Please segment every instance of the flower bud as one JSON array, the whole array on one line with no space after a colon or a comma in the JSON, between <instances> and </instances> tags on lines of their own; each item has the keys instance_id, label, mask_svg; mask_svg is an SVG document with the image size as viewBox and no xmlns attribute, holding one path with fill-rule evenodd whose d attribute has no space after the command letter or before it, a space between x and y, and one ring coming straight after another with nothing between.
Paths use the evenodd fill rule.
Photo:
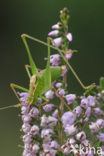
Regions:
<instances>
[{"instance_id":1,"label":"flower bud","mask_svg":"<svg viewBox=\"0 0 104 156\"><path fill-rule=\"evenodd\" d=\"M72 55L72 53L68 53L70 54L66 54L66 59L69 60L71 59Z\"/></svg>"},{"instance_id":2,"label":"flower bud","mask_svg":"<svg viewBox=\"0 0 104 156\"><path fill-rule=\"evenodd\" d=\"M51 55L50 58L50 62L52 65L53 66L57 66L61 63L60 60L60 55L58 54L53 54L55 55Z\"/></svg>"},{"instance_id":3,"label":"flower bud","mask_svg":"<svg viewBox=\"0 0 104 156\"><path fill-rule=\"evenodd\" d=\"M74 110L75 114L78 116L80 116L82 112L82 108L79 106L77 106Z\"/></svg>"},{"instance_id":4,"label":"flower bud","mask_svg":"<svg viewBox=\"0 0 104 156\"><path fill-rule=\"evenodd\" d=\"M57 30L53 30L55 31L52 31L49 33L48 34L49 37L57 36L59 33L59 31Z\"/></svg>"},{"instance_id":5,"label":"flower bud","mask_svg":"<svg viewBox=\"0 0 104 156\"><path fill-rule=\"evenodd\" d=\"M86 109L87 109L89 105L88 104L88 99L87 98L83 98L81 101L81 102L80 106Z\"/></svg>"},{"instance_id":6,"label":"flower bud","mask_svg":"<svg viewBox=\"0 0 104 156\"><path fill-rule=\"evenodd\" d=\"M37 125L33 125L31 128L30 133L33 135L35 135L39 133L39 127Z\"/></svg>"},{"instance_id":7,"label":"flower bud","mask_svg":"<svg viewBox=\"0 0 104 156\"><path fill-rule=\"evenodd\" d=\"M72 43L72 34L70 33L69 32L66 36L70 43L71 41Z\"/></svg>"},{"instance_id":8,"label":"flower bud","mask_svg":"<svg viewBox=\"0 0 104 156\"><path fill-rule=\"evenodd\" d=\"M52 90L48 90L45 94L45 97L48 99L53 99L54 95L54 92Z\"/></svg>"},{"instance_id":9,"label":"flower bud","mask_svg":"<svg viewBox=\"0 0 104 156\"><path fill-rule=\"evenodd\" d=\"M58 82L60 83L56 83L56 88L60 88L62 85L62 83Z\"/></svg>"},{"instance_id":10,"label":"flower bud","mask_svg":"<svg viewBox=\"0 0 104 156\"><path fill-rule=\"evenodd\" d=\"M22 119L24 123L30 123L31 122L31 118L29 114L25 114L27 115L22 115Z\"/></svg>"},{"instance_id":11,"label":"flower bud","mask_svg":"<svg viewBox=\"0 0 104 156\"><path fill-rule=\"evenodd\" d=\"M86 139L86 135L84 131L79 132L76 136L76 139L80 141L82 141Z\"/></svg>"},{"instance_id":12,"label":"flower bud","mask_svg":"<svg viewBox=\"0 0 104 156\"><path fill-rule=\"evenodd\" d=\"M35 107L34 107L30 110L29 115L32 117L37 117L39 114L39 110Z\"/></svg>"},{"instance_id":13,"label":"flower bud","mask_svg":"<svg viewBox=\"0 0 104 156\"><path fill-rule=\"evenodd\" d=\"M31 127L31 125L27 123L24 123L22 126L22 128L23 132L28 133L30 131Z\"/></svg>"},{"instance_id":14,"label":"flower bud","mask_svg":"<svg viewBox=\"0 0 104 156\"><path fill-rule=\"evenodd\" d=\"M75 100L76 99L76 95L74 94L69 94L65 96L66 100L67 100L68 104L72 104Z\"/></svg>"},{"instance_id":15,"label":"flower bud","mask_svg":"<svg viewBox=\"0 0 104 156\"><path fill-rule=\"evenodd\" d=\"M48 117L48 122L47 123L49 127L53 127L56 126L58 120L55 118L51 116Z\"/></svg>"},{"instance_id":16,"label":"flower bud","mask_svg":"<svg viewBox=\"0 0 104 156\"><path fill-rule=\"evenodd\" d=\"M102 110L98 107L94 108L94 113L93 111L94 115L98 115L102 114Z\"/></svg>"},{"instance_id":17,"label":"flower bud","mask_svg":"<svg viewBox=\"0 0 104 156\"><path fill-rule=\"evenodd\" d=\"M54 46L60 47L62 42L62 38L60 37L57 38L52 41L54 41L53 46ZM54 44L55 42L55 45Z\"/></svg>"},{"instance_id":18,"label":"flower bud","mask_svg":"<svg viewBox=\"0 0 104 156\"><path fill-rule=\"evenodd\" d=\"M39 149L40 149L38 145L36 144L34 144L32 148L32 150L34 153L38 153Z\"/></svg>"},{"instance_id":19,"label":"flower bud","mask_svg":"<svg viewBox=\"0 0 104 156\"><path fill-rule=\"evenodd\" d=\"M31 143L32 139L32 138L30 134L27 134L23 136L23 142L29 144Z\"/></svg>"},{"instance_id":20,"label":"flower bud","mask_svg":"<svg viewBox=\"0 0 104 156\"><path fill-rule=\"evenodd\" d=\"M59 29L60 28L59 24L56 24L52 26L52 29Z\"/></svg>"},{"instance_id":21,"label":"flower bud","mask_svg":"<svg viewBox=\"0 0 104 156\"><path fill-rule=\"evenodd\" d=\"M65 133L68 135L73 135L77 133L77 127L74 125L69 126L71 125L67 125L65 128Z\"/></svg>"},{"instance_id":22,"label":"flower bud","mask_svg":"<svg viewBox=\"0 0 104 156\"><path fill-rule=\"evenodd\" d=\"M54 106L54 104L48 104L43 107L43 108L45 112L51 112L53 110Z\"/></svg>"}]
</instances>

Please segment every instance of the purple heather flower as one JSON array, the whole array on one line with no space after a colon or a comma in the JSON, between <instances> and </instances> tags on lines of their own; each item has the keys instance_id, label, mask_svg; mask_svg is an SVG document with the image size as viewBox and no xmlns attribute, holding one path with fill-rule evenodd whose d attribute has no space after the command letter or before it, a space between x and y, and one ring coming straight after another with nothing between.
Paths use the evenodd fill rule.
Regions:
<instances>
[{"instance_id":1,"label":"purple heather flower","mask_svg":"<svg viewBox=\"0 0 104 156\"><path fill-rule=\"evenodd\" d=\"M85 114L88 118L90 116L91 112L91 107L88 107L86 110Z\"/></svg>"},{"instance_id":2,"label":"purple heather flower","mask_svg":"<svg viewBox=\"0 0 104 156\"><path fill-rule=\"evenodd\" d=\"M51 147L51 142L47 142L49 143L43 143L42 146L44 150L45 151L49 151L51 149L50 145Z\"/></svg>"},{"instance_id":3,"label":"purple heather flower","mask_svg":"<svg viewBox=\"0 0 104 156\"><path fill-rule=\"evenodd\" d=\"M60 88L62 85L62 83L58 82L60 83L56 83L56 88Z\"/></svg>"},{"instance_id":4,"label":"purple heather flower","mask_svg":"<svg viewBox=\"0 0 104 156\"><path fill-rule=\"evenodd\" d=\"M23 142L26 144L30 144L32 140L32 138L30 134L27 134L23 136Z\"/></svg>"},{"instance_id":5,"label":"purple heather flower","mask_svg":"<svg viewBox=\"0 0 104 156\"><path fill-rule=\"evenodd\" d=\"M59 146L58 142L54 140L53 142L52 140L50 147L53 148L58 149L59 147Z\"/></svg>"},{"instance_id":6,"label":"purple heather flower","mask_svg":"<svg viewBox=\"0 0 104 156\"><path fill-rule=\"evenodd\" d=\"M31 153L27 153L27 155L25 156L36 156L36 154Z\"/></svg>"},{"instance_id":7,"label":"purple heather flower","mask_svg":"<svg viewBox=\"0 0 104 156\"><path fill-rule=\"evenodd\" d=\"M22 156L36 156L34 152L34 154L26 150L24 150Z\"/></svg>"},{"instance_id":8,"label":"purple heather flower","mask_svg":"<svg viewBox=\"0 0 104 156\"><path fill-rule=\"evenodd\" d=\"M84 141L86 139L86 135L84 131L79 132L76 136L76 139L80 141Z\"/></svg>"},{"instance_id":9,"label":"purple heather flower","mask_svg":"<svg viewBox=\"0 0 104 156\"><path fill-rule=\"evenodd\" d=\"M54 46L60 47L62 42L62 38L61 37L57 37L59 38L55 38L53 41L55 42L53 43L52 42L53 46ZM54 44L55 43L55 45Z\"/></svg>"},{"instance_id":10,"label":"purple heather flower","mask_svg":"<svg viewBox=\"0 0 104 156\"><path fill-rule=\"evenodd\" d=\"M50 37L56 36L60 33L59 32L58 30L54 30L48 33L49 38Z\"/></svg>"},{"instance_id":11,"label":"purple heather flower","mask_svg":"<svg viewBox=\"0 0 104 156\"><path fill-rule=\"evenodd\" d=\"M43 108L45 112L51 112L53 110L54 106L54 104L48 104L43 107Z\"/></svg>"},{"instance_id":12,"label":"purple heather flower","mask_svg":"<svg viewBox=\"0 0 104 156\"><path fill-rule=\"evenodd\" d=\"M52 29L59 29L60 25L59 27L59 24L56 24L52 26Z\"/></svg>"},{"instance_id":13,"label":"purple heather flower","mask_svg":"<svg viewBox=\"0 0 104 156\"><path fill-rule=\"evenodd\" d=\"M43 115L41 118L41 125L42 127L46 127L47 126L48 118L47 119L46 115Z\"/></svg>"},{"instance_id":14,"label":"purple heather flower","mask_svg":"<svg viewBox=\"0 0 104 156\"><path fill-rule=\"evenodd\" d=\"M45 97L48 99L53 99L54 95L54 92L52 90L48 90L45 94Z\"/></svg>"},{"instance_id":15,"label":"purple heather flower","mask_svg":"<svg viewBox=\"0 0 104 156\"><path fill-rule=\"evenodd\" d=\"M32 144L25 143L27 144L24 145L24 149L28 151L32 151Z\"/></svg>"},{"instance_id":16,"label":"purple heather flower","mask_svg":"<svg viewBox=\"0 0 104 156\"><path fill-rule=\"evenodd\" d=\"M102 119L98 119L96 122L97 126L99 129L104 128L104 120Z\"/></svg>"},{"instance_id":17,"label":"purple heather flower","mask_svg":"<svg viewBox=\"0 0 104 156\"><path fill-rule=\"evenodd\" d=\"M102 142L104 142L104 133L102 133L100 132L97 136L98 139Z\"/></svg>"},{"instance_id":18,"label":"purple heather flower","mask_svg":"<svg viewBox=\"0 0 104 156\"><path fill-rule=\"evenodd\" d=\"M70 127L70 125L66 125L65 130L64 130L67 136L68 135L75 135L77 132L77 127L75 125L71 125Z\"/></svg>"},{"instance_id":19,"label":"purple heather flower","mask_svg":"<svg viewBox=\"0 0 104 156\"><path fill-rule=\"evenodd\" d=\"M68 53L70 54L66 54L66 59L69 60L71 59L72 55L72 53Z\"/></svg>"},{"instance_id":20,"label":"purple heather flower","mask_svg":"<svg viewBox=\"0 0 104 156\"><path fill-rule=\"evenodd\" d=\"M68 104L72 104L75 100L76 99L76 95L74 94L69 94L65 96L66 100L67 100Z\"/></svg>"},{"instance_id":21,"label":"purple heather flower","mask_svg":"<svg viewBox=\"0 0 104 156\"><path fill-rule=\"evenodd\" d=\"M64 89L60 88L56 91L58 91L59 95L63 97L64 95L65 97L65 93L66 93Z\"/></svg>"},{"instance_id":22,"label":"purple heather flower","mask_svg":"<svg viewBox=\"0 0 104 156\"><path fill-rule=\"evenodd\" d=\"M57 109L53 112L52 116L56 118L58 117L58 109Z\"/></svg>"},{"instance_id":23,"label":"purple heather flower","mask_svg":"<svg viewBox=\"0 0 104 156\"><path fill-rule=\"evenodd\" d=\"M68 138L66 143L67 145L72 144L70 145L75 145L76 143L75 139L72 138Z\"/></svg>"},{"instance_id":24,"label":"purple heather flower","mask_svg":"<svg viewBox=\"0 0 104 156\"><path fill-rule=\"evenodd\" d=\"M28 152L27 150L24 150L22 154L23 156L27 156Z\"/></svg>"},{"instance_id":25,"label":"purple heather flower","mask_svg":"<svg viewBox=\"0 0 104 156\"><path fill-rule=\"evenodd\" d=\"M93 106L91 107L95 106L96 102L95 97L90 95L87 97L89 106Z\"/></svg>"},{"instance_id":26,"label":"purple heather flower","mask_svg":"<svg viewBox=\"0 0 104 156\"><path fill-rule=\"evenodd\" d=\"M76 114L73 113L69 111L67 112L66 112L63 114L61 119L64 127L66 127L68 125L72 125L76 119Z\"/></svg>"},{"instance_id":27,"label":"purple heather flower","mask_svg":"<svg viewBox=\"0 0 104 156\"><path fill-rule=\"evenodd\" d=\"M50 62L52 65L53 66L57 66L61 63L60 60L60 55L58 54L53 54L55 55L51 55L50 58Z\"/></svg>"},{"instance_id":28,"label":"purple heather flower","mask_svg":"<svg viewBox=\"0 0 104 156\"><path fill-rule=\"evenodd\" d=\"M102 110L98 107L97 107L92 110L94 110L93 114L94 112L94 115L98 115L102 114Z\"/></svg>"},{"instance_id":29,"label":"purple heather flower","mask_svg":"<svg viewBox=\"0 0 104 156\"><path fill-rule=\"evenodd\" d=\"M66 36L70 43L71 41L72 43L72 34L70 33L69 32Z\"/></svg>"},{"instance_id":30,"label":"purple heather flower","mask_svg":"<svg viewBox=\"0 0 104 156\"><path fill-rule=\"evenodd\" d=\"M88 140L84 140L81 142L81 146L82 145L86 147L90 146L89 145L89 141Z\"/></svg>"},{"instance_id":31,"label":"purple heather flower","mask_svg":"<svg viewBox=\"0 0 104 156\"><path fill-rule=\"evenodd\" d=\"M89 121L89 117L86 117L84 120L84 122L88 122Z\"/></svg>"},{"instance_id":32,"label":"purple heather flower","mask_svg":"<svg viewBox=\"0 0 104 156\"><path fill-rule=\"evenodd\" d=\"M49 127L53 127L56 126L58 120L55 118L51 116L48 117L48 122L47 123Z\"/></svg>"},{"instance_id":33,"label":"purple heather flower","mask_svg":"<svg viewBox=\"0 0 104 156\"><path fill-rule=\"evenodd\" d=\"M18 93L21 98L20 97L20 101L25 102L26 102L27 99L29 94L28 92L21 92L23 93Z\"/></svg>"},{"instance_id":34,"label":"purple heather flower","mask_svg":"<svg viewBox=\"0 0 104 156\"><path fill-rule=\"evenodd\" d=\"M37 117L39 115L39 111L36 107L32 107L32 108L29 113L30 116L33 117Z\"/></svg>"},{"instance_id":35,"label":"purple heather flower","mask_svg":"<svg viewBox=\"0 0 104 156\"><path fill-rule=\"evenodd\" d=\"M22 115L22 119L24 123L30 123L31 122L31 118L29 114L24 114L26 115Z\"/></svg>"},{"instance_id":36,"label":"purple heather flower","mask_svg":"<svg viewBox=\"0 0 104 156\"><path fill-rule=\"evenodd\" d=\"M39 127L37 125L33 125L31 128L30 133L33 135L35 135L39 133Z\"/></svg>"},{"instance_id":37,"label":"purple heather flower","mask_svg":"<svg viewBox=\"0 0 104 156\"><path fill-rule=\"evenodd\" d=\"M87 98L83 98L81 101L81 102L80 106L86 109L88 108L89 104L88 103L88 99Z\"/></svg>"},{"instance_id":38,"label":"purple heather flower","mask_svg":"<svg viewBox=\"0 0 104 156\"><path fill-rule=\"evenodd\" d=\"M28 133L30 131L31 127L31 125L27 123L24 123L22 126L22 128L23 132Z\"/></svg>"},{"instance_id":39,"label":"purple heather flower","mask_svg":"<svg viewBox=\"0 0 104 156\"><path fill-rule=\"evenodd\" d=\"M54 133L52 129L43 129L41 132L41 138L46 138L44 137L50 136Z\"/></svg>"},{"instance_id":40,"label":"purple heather flower","mask_svg":"<svg viewBox=\"0 0 104 156\"><path fill-rule=\"evenodd\" d=\"M90 128L91 132L93 132L93 133L98 131L98 128L96 123L94 122L92 122L89 126L89 130Z\"/></svg>"},{"instance_id":41,"label":"purple heather flower","mask_svg":"<svg viewBox=\"0 0 104 156\"><path fill-rule=\"evenodd\" d=\"M53 149L50 150L50 155L48 156L56 156L57 151Z\"/></svg>"},{"instance_id":42,"label":"purple heather flower","mask_svg":"<svg viewBox=\"0 0 104 156\"><path fill-rule=\"evenodd\" d=\"M75 112L77 116L80 116L82 112L82 108L79 106L78 106L74 109L74 113Z\"/></svg>"},{"instance_id":43,"label":"purple heather flower","mask_svg":"<svg viewBox=\"0 0 104 156\"><path fill-rule=\"evenodd\" d=\"M38 153L39 149L40 149L38 145L36 144L34 144L32 148L32 150L34 153Z\"/></svg>"},{"instance_id":44,"label":"purple heather flower","mask_svg":"<svg viewBox=\"0 0 104 156\"><path fill-rule=\"evenodd\" d=\"M64 154L66 155L70 154L70 146L66 146L66 144L64 145L62 145L61 148Z\"/></svg>"},{"instance_id":45,"label":"purple heather flower","mask_svg":"<svg viewBox=\"0 0 104 156\"><path fill-rule=\"evenodd\" d=\"M29 105L28 104L24 104L21 108L21 114L25 114L24 115L28 113L29 109Z\"/></svg>"}]
</instances>

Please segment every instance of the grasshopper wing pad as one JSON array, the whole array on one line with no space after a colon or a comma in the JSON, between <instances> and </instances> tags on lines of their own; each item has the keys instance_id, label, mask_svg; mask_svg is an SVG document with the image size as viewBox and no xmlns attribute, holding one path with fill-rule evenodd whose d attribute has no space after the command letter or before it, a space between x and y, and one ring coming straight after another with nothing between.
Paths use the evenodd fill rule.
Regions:
<instances>
[{"instance_id":1,"label":"grasshopper wing pad","mask_svg":"<svg viewBox=\"0 0 104 156\"><path fill-rule=\"evenodd\" d=\"M44 71L40 77L39 79L38 77L38 81L37 88L35 91L34 95L38 95L38 96L43 94L48 90L50 89L51 83L51 77L50 62L50 41L48 38L48 59L46 67L46 71L45 69Z\"/></svg>"},{"instance_id":2,"label":"grasshopper wing pad","mask_svg":"<svg viewBox=\"0 0 104 156\"><path fill-rule=\"evenodd\" d=\"M38 82L36 86L36 89L34 93L34 97L37 96L35 97L39 97L39 95L41 95L45 93L46 91L50 89L51 83L51 73L49 69L49 71L45 70L41 76L42 77L38 77Z\"/></svg>"},{"instance_id":3,"label":"grasshopper wing pad","mask_svg":"<svg viewBox=\"0 0 104 156\"><path fill-rule=\"evenodd\" d=\"M58 79L62 73L62 68L60 67L51 67L51 80L52 82Z\"/></svg>"}]
</instances>

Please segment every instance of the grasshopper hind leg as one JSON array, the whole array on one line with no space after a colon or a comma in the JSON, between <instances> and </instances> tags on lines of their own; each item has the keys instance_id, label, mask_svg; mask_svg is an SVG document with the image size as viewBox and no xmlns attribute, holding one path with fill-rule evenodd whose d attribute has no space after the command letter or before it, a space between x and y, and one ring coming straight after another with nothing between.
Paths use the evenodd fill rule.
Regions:
<instances>
[{"instance_id":1,"label":"grasshopper hind leg","mask_svg":"<svg viewBox=\"0 0 104 156\"><path fill-rule=\"evenodd\" d=\"M55 92L56 96L58 96L63 104L68 108L68 110L72 112L73 114L74 112L72 110L65 101L63 97L59 95L59 94L55 88L56 87L51 86L52 90Z\"/></svg>"}]
</instances>

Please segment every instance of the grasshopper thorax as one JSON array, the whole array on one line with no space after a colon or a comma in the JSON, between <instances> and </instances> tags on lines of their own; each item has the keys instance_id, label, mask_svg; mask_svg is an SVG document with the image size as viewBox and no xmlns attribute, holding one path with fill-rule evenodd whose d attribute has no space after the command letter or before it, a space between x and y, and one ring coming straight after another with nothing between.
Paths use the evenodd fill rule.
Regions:
<instances>
[{"instance_id":1,"label":"grasshopper thorax","mask_svg":"<svg viewBox=\"0 0 104 156\"><path fill-rule=\"evenodd\" d=\"M34 74L30 79L30 84L29 88L30 86L30 90L33 90L31 91L35 90L37 78L38 77Z\"/></svg>"},{"instance_id":2,"label":"grasshopper thorax","mask_svg":"<svg viewBox=\"0 0 104 156\"><path fill-rule=\"evenodd\" d=\"M29 95L26 102L28 105L28 103L31 104L33 103L34 97L34 92L36 88L36 85L37 77L34 73L33 77L32 75L30 79L29 89L30 93L29 91Z\"/></svg>"}]
</instances>

